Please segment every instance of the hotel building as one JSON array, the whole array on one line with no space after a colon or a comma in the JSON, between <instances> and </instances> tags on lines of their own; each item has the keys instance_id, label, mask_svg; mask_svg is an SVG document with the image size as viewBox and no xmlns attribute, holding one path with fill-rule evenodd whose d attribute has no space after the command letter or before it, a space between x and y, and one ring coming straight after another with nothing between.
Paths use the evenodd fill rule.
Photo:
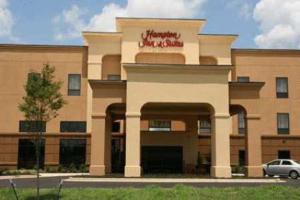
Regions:
<instances>
[{"instance_id":1,"label":"hotel building","mask_svg":"<svg viewBox=\"0 0 300 200\"><path fill-rule=\"evenodd\" d=\"M127 177L137 177L149 173L209 173L213 177L230 177L235 166L245 166L247 175L251 177L262 177L262 164L277 158L285 158L300 159L300 50L233 49L232 44L239 36L223 34L200 34L206 20L189 19L116 18L116 32L83 32L84 46L39 45L0 45L0 169L32 168L35 162L33 136L28 129L28 122L17 108L25 93L24 88L29 74L34 71L40 71L45 63L56 67L55 78L64 82L61 91L67 103L59 112L59 116L46 124L46 131L43 135L41 161L42 167L77 165L87 165L91 175L104 175L108 173L123 173Z\"/></svg>"}]
</instances>

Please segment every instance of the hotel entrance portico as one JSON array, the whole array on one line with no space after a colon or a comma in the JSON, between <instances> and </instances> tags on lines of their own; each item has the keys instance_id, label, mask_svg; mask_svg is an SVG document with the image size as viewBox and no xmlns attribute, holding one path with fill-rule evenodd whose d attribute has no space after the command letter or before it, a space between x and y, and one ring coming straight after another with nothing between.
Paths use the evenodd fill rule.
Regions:
<instances>
[{"instance_id":1,"label":"hotel entrance portico","mask_svg":"<svg viewBox=\"0 0 300 200\"><path fill-rule=\"evenodd\" d=\"M91 133L91 151L90 174L95 175L103 175L117 169L123 172L126 177L140 177L144 172L163 171L192 172L197 164L199 149L198 144L199 120L205 118L209 123L210 135L206 136L210 138L208 151L205 153L211 165L210 171L211 177L231 177L230 148L230 134L232 134L232 117L229 109L231 104L240 104L246 108L247 112L247 128L252 129L254 119L258 111L254 105L255 99L259 98L259 92L262 83L252 83L236 84L231 81L234 67L231 60L231 44L236 39L236 35L214 35L198 34L206 20L154 19L117 18L117 33L103 33L87 32L83 33L86 43L89 47L88 60L88 113L92 120L87 122L88 129ZM111 129L115 120L122 120L123 134L122 151L115 153L117 139ZM257 164L261 162L259 156L247 152L249 175L259 176L261 169ZM247 131L247 150L252 142L260 142L260 135L252 137L251 131ZM122 159L112 161L112 155L123 155ZM162 159L155 159L158 151L163 151ZM244 92L245 100L235 93L240 94ZM119 163L117 168L115 163Z\"/></svg>"},{"instance_id":2,"label":"hotel entrance portico","mask_svg":"<svg viewBox=\"0 0 300 200\"><path fill-rule=\"evenodd\" d=\"M140 148L141 142L140 125L141 111L147 103L182 104L199 104L201 103L211 105L213 112L211 119L212 123L212 145L211 149L212 153L212 162L211 175L217 177L231 177L229 142L229 134L230 126L229 103L228 74L231 66L210 66L209 72L206 67L182 65L162 65L150 64L146 65L140 64L124 64L127 74L127 88L126 111L126 155L125 176L129 177L141 175L140 158ZM197 160L197 156L190 156Z\"/></svg>"}]
</instances>

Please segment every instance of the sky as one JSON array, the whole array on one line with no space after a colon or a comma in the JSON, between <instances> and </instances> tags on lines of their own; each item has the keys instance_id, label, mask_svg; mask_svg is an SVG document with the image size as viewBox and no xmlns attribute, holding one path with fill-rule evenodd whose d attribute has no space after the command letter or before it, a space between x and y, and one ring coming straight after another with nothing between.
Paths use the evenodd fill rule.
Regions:
<instances>
[{"instance_id":1,"label":"sky","mask_svg":"<svg viewBox=\"0 0 300 200\"><path fill-rule=\"evenodd\" d=\"M233 47L238 48L291 48L296 49L300 48L300 0L0 0L0 43L43 44L60 44L83 45L81 31L115 31L115 17L132 17L187 18L199 18L208 20L202 32L212 34L239 34L238 40L234 43Z\"/></svg>"}]
</instances>

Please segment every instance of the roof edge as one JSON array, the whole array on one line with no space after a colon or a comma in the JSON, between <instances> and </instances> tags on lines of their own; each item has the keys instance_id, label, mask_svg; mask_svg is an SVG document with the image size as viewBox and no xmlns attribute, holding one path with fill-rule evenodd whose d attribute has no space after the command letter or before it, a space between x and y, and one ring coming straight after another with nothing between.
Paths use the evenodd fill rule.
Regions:
<instances>
[{"instance_id":1,"label":"roof edge","mask_svg":"<svg viewBox=\"0 0 300 200\"><path fill-rule=\"evenodd\" d=\"M207 21L206 19L198 18L158 18L152 17L154 18L150 17L116 17L116 20L120 20L118 19L123 20L121 19L130 20L172 20L177 21L175 20L182 21Z\"/></svg>"},{"instance_id":2,"label":"roof edge","mask_svg":"<svg viewBox=\"0 0 300 200\"><path fill-rule=\"evenodd\" d=\"M44 44L16 44L2 43L4 44L0 44L0 48L64 48L62 49L72 48L76 49L76 48L80 49L84 49L88 47L85 45L60 45L48 44L50 45Z\"/></svg>"},{"instance_id":3,"label":"roof edge","mask_svg":"<svg viewBox=\"0 0 300 200\"><path fill-rule=\"evenodd\" d=\"M275 53L300 53L300 49L267 49L251 48L232 48L232 52L235 52L240 53L238 52L245 53L253 53L258 52Z\"/></svg>"}]
</instances>

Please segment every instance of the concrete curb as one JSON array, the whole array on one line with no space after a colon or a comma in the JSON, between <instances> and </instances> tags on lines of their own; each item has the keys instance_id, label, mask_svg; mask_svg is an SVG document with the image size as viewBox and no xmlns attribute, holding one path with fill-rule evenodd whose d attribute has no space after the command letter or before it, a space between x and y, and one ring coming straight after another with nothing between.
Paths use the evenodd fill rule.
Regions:
<instances>
[{"instance_id":1,"label":"concrete curb","mask_svg":"<svg viewBox=\"0 0 300 200\"><path fill-rule=\"evenodd\" d=\"M67 179L66 178L65 182L89 182L114 183L283 183L287 182L287 181L279 179L280 178L272 179L198 179L194 178L188 179L168 178L75 178L71 177Z\"/></svg>"}]
</instances>

